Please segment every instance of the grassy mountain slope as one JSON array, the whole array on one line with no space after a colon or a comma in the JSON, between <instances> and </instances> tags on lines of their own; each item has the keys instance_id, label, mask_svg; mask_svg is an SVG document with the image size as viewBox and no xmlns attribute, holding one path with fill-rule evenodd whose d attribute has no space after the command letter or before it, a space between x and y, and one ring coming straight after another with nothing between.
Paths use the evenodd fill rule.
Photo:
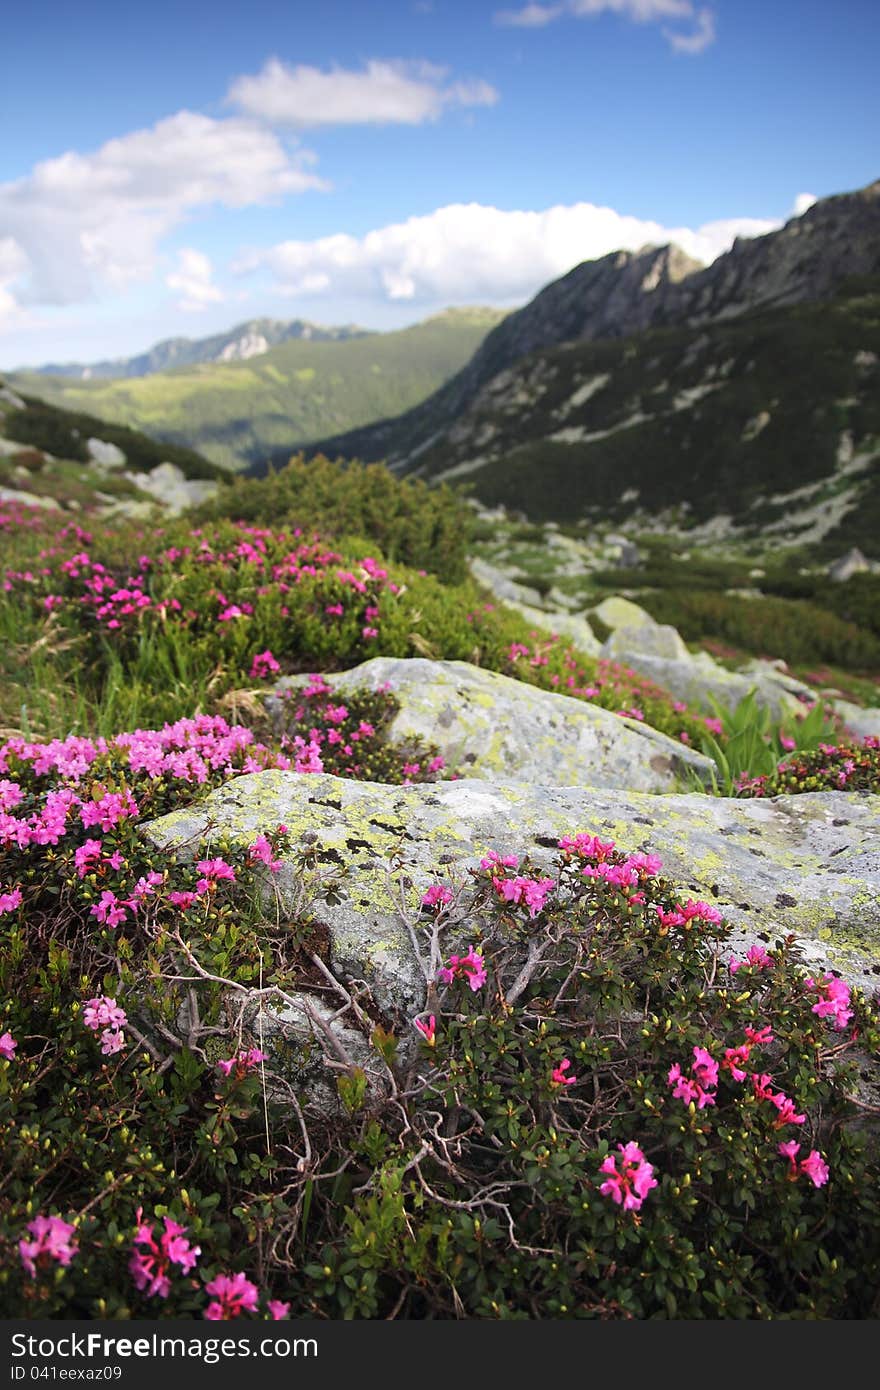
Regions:
<instances>
[{"instance_id":1,"label":"grassy mountain slope","mask_svg":"<svg viewBox=\"0 0 880 1390\"><path fill-rule=\"evenodd\" d=\"M602 516L621 522L640 512L647 520L677 508L692 522L727 514L737 525L827 545L835 553L854 544L877 556L880 533L880 276L851 281L832 302L764 311L699 327L656 330L622 340L572 344L532 355L490 381L467 412L416 460L418 476L467 481L480 501L521 509L532 519L561 521Z\"/></svg>"},{"instance_id":2,"label":"grassy mountain slope","mask_svg":"<svg viewBox=\"0 0 880 1390\"><path fill-rule=\"evenodd\" d=\"M248 361L207 364L125 380L83 382L23 374L9 376L16 389L36 391L54 403L147 430L157 438L194 448L228 469L263 463L270 457L286 457L298 446L329 432L351 428L377 418L405 410L428 395L467 361L502 314L494 309L451 310L408 329L334 342L288 341Z\"/></svg>"}]
</instances>

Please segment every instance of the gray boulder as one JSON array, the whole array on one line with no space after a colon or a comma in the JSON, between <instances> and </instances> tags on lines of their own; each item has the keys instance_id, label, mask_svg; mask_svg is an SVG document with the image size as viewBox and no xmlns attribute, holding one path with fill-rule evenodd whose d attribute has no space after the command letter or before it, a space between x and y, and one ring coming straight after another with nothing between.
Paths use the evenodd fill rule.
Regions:
<instances>
[{"instance_id":1,"label":"gray boulder","mask_svg":"<svg viewBox=\"0 0 880 1390\"><path fill-rule=\"evenodd\" d=\"M875 796L832 792L754 800L732 800L695 794L660 797L618 789L550 786L510 780L467 780L397 787L275 770L236 778L191 808L174 812L147 825L143 831L158 848L192 857L201 838L228 838L243 846L282 823L288 827L295 853L308 851L310 868L292 855L275 880L284 911L301 914L304 902L329 934L329 963L343 980L365 981L380 1008L422 1010L431 971L420 896L437 881L461 890L468 873L489 850L530 856L541 869L553 862L558 837L584 831L614 840L622 850L659 853L665 875L681 893L715 902L733 927L730 949L740 952L761 933L771 940L793 932L812 971L832 967L870 992L880 981L880 804ZM465 916L460 928L465 937L475 929ZM278 907L272 896L266 906L273 919Z\"/></svg>"},{"instance_id":2,"label":"gray boulder","mask_svg":"<svg viewBox=\"0 0 880 1390\"><path fill-rule=\"evenodd\" d=\"M536 688L521 681L462 662L437 662L424 659L375 658L347 672L325 677L339 695L364 687L374 690L387 683L402 705L388 732L396 741L417 735L437 745L449 768L482 778L513 777L540 785L623 787L649 793L671 793L690 777L709 785L711 761L650 727L581 700ZM269 699L269 709L280 718L284 702L276 694ZM276 690L302 685L306 677L281 682Z\"/></svg>"},{"instance_id":3,"label":"gray boulder","mask_svg":"<svg viewBox=\"0 0 880 1390\"><path fill-rule=\"evenodd\" d=\"M111 442L102 440L98 438L89 438L87 442L87 449L92 463L103 469L110 470L123 467L127 461L126 456L120 448Z\"/></svg>"}]
</instances>

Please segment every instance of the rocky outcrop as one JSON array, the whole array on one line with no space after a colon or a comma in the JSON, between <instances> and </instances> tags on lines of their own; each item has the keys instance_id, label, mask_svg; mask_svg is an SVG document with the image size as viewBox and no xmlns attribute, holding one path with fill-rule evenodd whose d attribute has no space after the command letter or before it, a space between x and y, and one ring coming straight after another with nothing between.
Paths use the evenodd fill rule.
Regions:
<instances>
[{"instance_id":1,"label":"rocky outcrop","mask_svg":"<svg viewBox=\"0 0 880 1390\"><path fill-rule=\"evenodd\" d=\"M423 659L376 658L346 672L325 677L337 694L389 685L402 707L387 731L395 742L416 736L436 745L450 770L477 777L513 777L538 785L620 787L647 793L668 793L694 782L710 785L710 760L644 724L622 717L590 703L528 685L521 681L459 661L439 662ZM303 684L307 677L283 681L268 705L278 719L283 718L284 696L277 693Z\"/></svg>"},{"instance_id":2,"label":"rocky outcrop","mask_svg":"<svg viewBox=\"0 0 880 1390\"><path fill-rule=\"evenodd\" d=\"M148 494L171 515L175 515L214 496L220 488L217 482L201 479L187 479L181 468L171 462L163 462L147 472L127 472L124 476L140 490Z\"/></svg>"},{"instance_id":3,"label":"rocky outcrop","mask_svg":"<svg viewBox=\"0 0 880 1390\"><path fill-rule=\"evenodd\" d=\"M794 933L812 970L831 966L871 992L880 982L880 804L875 796L833 792L760 800L732 800L695 794L660 797L618 789L552 786L500 778L395 787L276 770L237 778L192 808L154 820L144 831L155 846L190 857L201 838L228 838L244 846L281 823L289 828L293 850L275 882L285 909L293 913L307 908L329 935L329 964L345 980L365 980L379 1009L417 1011L425 1006L426 970L415 949L421 895L437 881L461 889L468 872L488 851L532 857L539 869L554 861L558 837L579 832L598 834L628 853L640 850L661 855L664 874L680 892L716 904L732 926L731 950ZM472 936L477 924L463 921L461 931ZM310 870L295 856L307 851Z\"/></svg>"},{"instance_id":4,"label":"rocky outcrop","mask_svg":"<svg viewBox=\"0 0 880 1390\"><path fill-rule=\"evenodd\" d=\"M425 402L403 415L320 443L321 452L369 461L383 459L405 472L418 468L421 451L434 446L471 405L488 382L527 356L568 343L627 337L649 329L682 325L696 326L717 320L734 318L752 310L824 299L847 276L872 274L880 270L880 180L856 192L823 199L773 233L753 239L737 239L729 251L704 268L674 245L618 252L583 263L541 291L529 304L508 317L490 333L466 367Z\"/></svg>"}]
</instances>

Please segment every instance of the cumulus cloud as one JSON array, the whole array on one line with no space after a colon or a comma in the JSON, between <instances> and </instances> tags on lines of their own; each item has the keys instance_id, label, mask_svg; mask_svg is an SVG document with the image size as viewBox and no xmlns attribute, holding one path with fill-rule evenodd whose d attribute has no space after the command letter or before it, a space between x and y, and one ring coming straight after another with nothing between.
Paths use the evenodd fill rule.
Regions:
<instances>
[{"instance_id":1,"label":"cumulus cloud","mask_svg":"<svg viewBox=\"0 0 880 1390\"><path fill-rule=\"evenodd\" d=\"M817 199L816 196L810 193L798 193L795 198L793 208L793 212L795 216L800 216L816 203Z\"/></svg>"},{"instance_id":2,"label":"cumulus cloud","mask_svg":"<svg viewBox=\"0 0 880 1390\"><path fill-rule=\"evenodd\" d=\"M562 0L553 4L529 3L515 10L502 10L495 13L495 22L502 25L529 28L541 28L562 17L593 18L605 13L614 13L640 24L667 21L690 24L695 27L690 31L663 29L663 33L674 51L690 54L700 53L713 42L715 37L714 16L708 8L697 9L692 0Z\"/></svg>"},{"instance_id":3,"label":"cumulus cloud","mask_svg":"<svg viewBox=\"0 0 880 1390\"><path fill-rule=\"evenodd\" d=\"M417 124L437 119L448 106L493 105L498 92L483 80L447 81L448 70L425 62L369 61L361 72L336 68L326 71L307 66L290 67L272 57L258 74L241 76L232 83L226 100L251 116L272 124L301 128L334 125L369 124Z\"/></svg>"},{"instance_id":4,"label":"cumulus cloud","mask_svg":"<svg viewBox=\"0 0 880 1390\"><path fill-rule=\"evenodd\" d=\"M311 241L289 240L269 248L252 249L240 257L235 268L241 274L267 269L279 293L291 296L327 295L383 302L410 302L424 306L485 302L509 304L525 301L546 283L581 263L619 249L637 250L647 244L675 242L696 259L708 264L731 245L736 236L759 236L780 226L780 222L740 217L712 222L697 228L668 227L587 203L553 207L542 211L508 211L473 203L445 206L428 215L381 227L360 238L339 234Z\"/></svg>"},{"instance_id":5,"label":"cumulus cloud","mask_svg":"<svg viewBox=\"0 0 880 1390\"><path fill-rule=\"evenodd\" d=\"M149 127L109 141L92 154L69 152L36 165L27 176L0 185L0 223L17 248L18 303L63 305L94 298L102 289L118 290L155 272L159 241L196 209L212 205L239 208L326 186L313 170L311 153L301 150L291 155L273 133L244 117L220 120L183 110Z\"/></svg>"},{"instance_id":6,"label":"cumulus cloud","mask_svg":"<svg viewBox=\"0 0 880 1390\"><path fill-rule=\"evenodd\" d=\"M224 294L212 282L213 267L208 256L194 248L181 248L178 253L178 268L165 277L167 286L178 295L177 307L186 312L203 312L210 304L224 301Z\"/></svg>"}]
</instances>

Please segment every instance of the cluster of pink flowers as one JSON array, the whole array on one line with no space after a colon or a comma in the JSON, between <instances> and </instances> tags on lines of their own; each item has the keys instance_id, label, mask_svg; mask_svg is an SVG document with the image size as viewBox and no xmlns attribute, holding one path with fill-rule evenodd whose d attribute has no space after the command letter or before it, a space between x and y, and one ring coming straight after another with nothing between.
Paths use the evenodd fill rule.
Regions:
<instances>
[{"instance_id":1,"label":"cluster of pink flowers","mask_svg":"<svg viewBox=\"0 0 880 1390\"><path fill-rule=\"evenodd\" d=\"M600 1166L600 1173L607 1175L599 1189L602 1194L608 1196L625 1211L638 1211L651 1190L659 1185L654 1175L653 1165L646 1161L644 1153L634 1142L618 1145L619 1156L610 1154L605 1158Z\"/></svg>"},{"instance_id":2,"label":"cluster of pink flowers","mask_svg":"<svg viewBox=\"0 0 880 1390\"><path fill-rule=\"evenodd\" d=\"M281 667L271 651L267 649L253 657L249 674L251 679L267 679L280 671Z\"/></svg>"},{"instance_id":3,"label":"cluster of pink flowers","mask_svg":"<svg viewBox=\"0 0 880 1390\"><path fill-rule=\"evenodd\" d=\"M447 905L453 901L453 893L448 887L440 885L432 885L422 896L420 905L432 908L443 907Z\"/></svg>"},{"instance_id":4,"label":"cluster of pink flowers","mask_svg":"<svg viewBox=\"0 0 880 1390\"><path fill-rule=\"evenodd\" d=\"M737 960L735 956L731 955L729 963L730 974L736 974L740 968L749 968L760 971L772 969L774 964L774 959L761 945L755 944L750 947L743 961Z\"/></svg>"},{"instance_id":5,"label":"cluster of pink flowers","mask_svg":"<svg viewBox=\"0 0 880 1390\"><path fill-rule=\"evenodd\" d=\"M673 1089L673 1096L680 1099L687 1105L694 1102L701 1111L705 1106L715 1104L716 1093L719 1071L719 1065L706 1049L696 1046L692 1049L694 1058L689 1077L683 1073L679 1064L672 1065L668 1074L668 1083Z\"/></svg>"},{"instance_id":6,"label":"cluster of pink flowers","mask_svg":"<svg viewBox=\"0 0 880 1390\"><path fill-rule=\"evenodd\" d=\"M555 886L555 881L551 878L536 879L522 876L517 876L512 878L493 876L492 881L496 895L501 902L527 906L530 919L534 919L544 907L547 898Z\"/></svg>"},{"instance_id":7,"label":"cluster of pink flowers","mask_svg":"<svg viewBox=\"0 0 880 1390\"><path fill-rule=\"evenodd\" d=\"M8 891L0 892L0 915L12 912L20 906L23 900L21 890L18 886L13 889Z\"/></svg>"},{"instance_id":8,"label":"cluster of pink flowers","mask_svg":"<svg viewBox=\"0 0 880 1390\"><path fill-rule=\"evenodd\" d=\"M217 1061L217 1066L227 1077L232 1075L234 1079L240 1079L258 1068L263 1061L267 1060L267 1055L257 1048L251 1048L247 1050L242 1050L235 1056L229 1059Z\"/></svg>"},{"instance_id":9,"label":"cluster of pink flowers","mask_svg":"<svg viewBox=\"0 0 880 1390\"><path fill-rule=\"evenodd\" d=\"M201 1252L200 1246L192 1246L185 1236L187 1228L166 1215L163 1219L164 1229L157 1238L153 1223L143 1221L142 1208L136 1212L137 1225L129 1266L136 1288L147 1295L167 1298L171 1287L170 1273L172 1265L176 1265L185 1273L189 1273L194 1267Z\"/></svg>"},{"instance_id":10,"label":"cluster of pink flowers","mask_svg":"<svg viewBox=\"0 0 880 1390\"><path fill-rule=\"evenodd\" d=\"M807 1176L817 1189L826 1184L830 1175L830 1170L818 1151L812 1149L807 1157L798 1161L797 1157L801 1147L796 1141L789 1141L778 1144L778 1152L789 1160L789 1180L796 1181L801 1174Z\"/></svg>"},{"instance_id":11,"label":"cluster of pink flowers","mask_svg":"<svg viewBox=\"0 0 880 1390\"><path fill-rule=\"evenodd\" d=\"M833 1020L835 1029L839 1031L844 1030L854 1015L850 1005L851 996L849 986L842 980L827 972L818 981L812 977L806 980L805 987L808 991L815 991L819 997L818 1002L813 1007L812 1012L824 1019Z\"/></svg>"},{"instance_id":12,"label":"cluster of pink flowers","mask_svg":"<svg viewBox=\"0 0 880 1390\"><path fill-rule=\"evenodd\" d=\"M461 978L466 980L470 989L475 993L486 983L487 975L484 958L471 946L465 956L460 957L454 953L450 956L448 965L438 970L438 978L442 983L451 984L454 979Z\"/></svg>"},{"instance_id":13,"label":"cluster of pink flowers","mask_svg":"<svg viewBox=\"0 0 880 1390\"><path fill-rule=\"evenodd\" d=\"M14 1059L15 1051L19 1045L10 1032L6 1031L0 1037L0 1057L10 1061Z\"/></svg>"},{"instance_id":14,"label":"cluster of pink flowers","mask_svg":"<svg viewBox=\"0 0 880 1390\"><path fill-rule=\"evenodd\" d=\"M96 1032L101 1029L102 1054L109 1056L121 1052L126 1042L123 1030L128 1021L125 1012L112 997L98 996L85 1001L83 1016L84 1027Z\"/></svg>"},{"instance_id":15,"label":"cluster of pink flowers","mask_svg":"<svg viewBox=\"0 0 880 1390\"><path fill-rule=\"evenodd\" d=\"M71 1239L75 1233L75 1226L56 1216L37 1215L26 1227L33 1239L21 1238L18 1243L19 1254L26 1273L32 1278L36 1278L38 1270L47 1270L54 1261L64 1267L68 1267L78 1248L77 1244Z\"/></svg>"},{"instance_id":16,"label":"cluster of pink flowers","mask_svg":"<svg viewBox=\"0 0 880 1390\"><path fill-rule=\"evenodd\" d=\"M248 848L248 857L252 863L263 863L271 873L278 873L282 866L282 861L275 857L271 843L264 835L260 835Z\"/></svg>"},{"instance_id":17,"label":"cluster of pink flowers","mask_svg":"<svg viewBox=\"0 0 880 1390\"><path fill-rule=\"evenodd\" d=\"M210 1320L230 1320L238 1318L244 1312L256 1312L260 1291L243 1273L237 1273L233 1275L218 1275L206 1285L206 1292L212 1296L212 1301L205 1311L204 1318Z\"/></svg>"}]
</instances>

